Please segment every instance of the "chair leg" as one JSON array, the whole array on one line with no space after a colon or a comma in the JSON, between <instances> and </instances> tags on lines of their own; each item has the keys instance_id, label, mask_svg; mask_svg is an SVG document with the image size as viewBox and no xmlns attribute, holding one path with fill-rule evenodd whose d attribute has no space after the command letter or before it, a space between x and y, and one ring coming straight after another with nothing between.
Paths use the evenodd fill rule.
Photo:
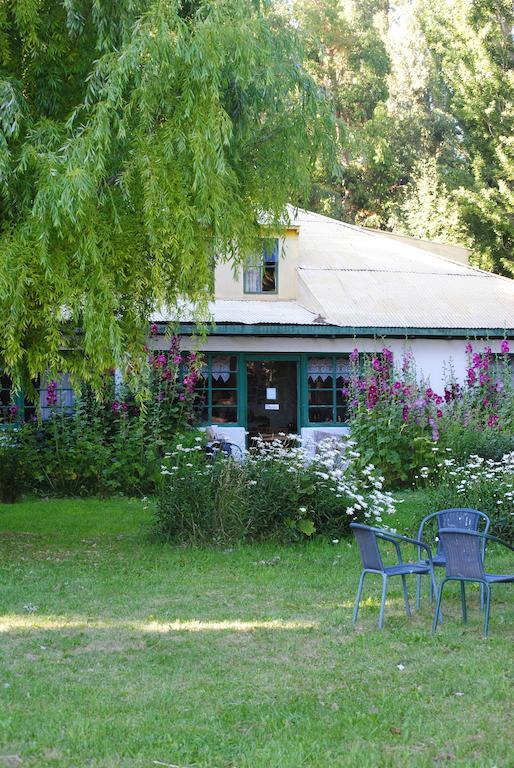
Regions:
<instances>
[{"instance_id":1,"label":"chair leg","mask_svg":"<svg viewBox=\"0 0 514 768\"><path fill-rule=\"evenodd\" d=\"M410 617L412 615L409 603L408 596L407 584L405 575L401 575L402 582L403 594L404 598L404 602L406 614Z\"/></svg>"},{"instance_id":2,"label":"chair leg","mask_svg":"<svg viewBox=\"0 0 514 768\"><path fill-rule=\"evenodd\" d=\"M436 606L433 620L432 629L432 634L435 634L439 618L441 601L444 584L447 582L444 578L439 587L437 595Z\"/></svg>"},{"instance_id":3,"label":"chair leg","mask_svg":"<svg viewBox=\"0 0 514 768\"><path fill-rule=\"evenodd\" d=\"M387 586L387 575L383 573L382 577L383 581L382 592L381 605L380 610L378 628L383 629L385 606Z\"/></svg>"},{"instance_id":4,"label":"chair leg","mask_svg":"<svg viewBox=\"0 0 514 768\"><path fill-rule=\"evenodd\" d=\"M353 616L353 624L356 624L358 614L360 601L363 587L364 579L366 575L366 571L363 571L360 577L354 609Z\"/></svg>"},{"instance_id":5,"label":"chair leg","mask_svg":"<svg viewBox=\"0 0 514 768\"><path fill-rule=\"evenodd\" d=\"M490 584L484 584L485 600L485 609L484 622L483 635L486 639L488 635L489 624L490 604Z\"/></svg>"},{"instance_id":6,"label":"chair leg","mask_svg":"<svg viewBox=\"0 0 514 768\"><path fill-rule=\"evenodd\" d=\"M485 605L484 596L484 586L482 582L480 585L480 611L483 612L484 610Z\"/></svg>"},{"instance_id":7,"label":"chair leg","mask_svg":"<svg viewBox=\"0 0 514 768\"><path fill-rule=\"evenodd\" d=\"M433 572L429 574L430 588L430 592L437 597L438 593L438 589L437 584L434 573ZM443 623L443 615L441 610L439 608L439 614L438 619L441 624Z\"/></svg>"},{"instance_id":8,"label":"chair leg","mask_svg":"<svg viewBox=\"0 0 514 768\"><path fill-rule=\"evenodd\" d=\"M416 591L416 610L420 610L421 602L421 575L419 575L415 578L417 578Z\"/></svg>"},{"instance_id":9,"label":"chair leg","mask_svg":"<svg viewBox=\"0 0 514 768\"><path fill-rule=\"evenodd\" d=\"M462 581L460 582L461 586L461 600L462 614L463 622L467 624L467 611L466 602L465 587L465 583L466 582Z\"/></svg>"}]
</instances>

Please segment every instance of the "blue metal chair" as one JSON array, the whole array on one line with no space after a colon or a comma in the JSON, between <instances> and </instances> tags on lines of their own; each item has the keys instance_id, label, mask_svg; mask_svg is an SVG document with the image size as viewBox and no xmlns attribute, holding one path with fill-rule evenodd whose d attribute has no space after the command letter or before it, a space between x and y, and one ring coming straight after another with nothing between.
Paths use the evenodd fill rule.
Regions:
<instances>
[{"instance_id":1,"label":"blue metal chair","mask_svg":"<svg viewBox=\"0 0 514 768\"><path fill-rule=\"evenodd\" d=\"M490 519L485 513L469 508L450 508L435 512L427 516L422 520L418 529L417 540L424 541L426 527L432 520L436 520L438 533L443 528L454 528L478 531L483 526L482 533L487 534L490 526ZM443 542L437 533L436 551L432 559L434 568L446 566L446 559ZM421 599L421 577L417 576L416 607L419 611ZM485 555L485 538L481 542L483 558ZM483 588L481 586L480 602L483 608ZM434 594L431 582L430 589L430 599L432 600ZM419 549L418 554L420 560L422 554Z\"/></svg>"},{"instance_id":2,"label":"blue metal chair","mask_svg":"<svg viewBox=\"0 0 514 768\"><path fill-rule=\"evenodd\" d=\"M406 576L412 574L429 575L433 588L437 590L432 563L432 554L429 546L417 540L379 529L356 523L351 523L350 528L352 529L359 546L363 568L359 582L352 623L356 623L365 575L369 573L381 575L382 579L382 595L378 626L383 628L386 595L388 578L392 576L400 576L402 580L405 610L407 615L411 617L411 612L408 599ZM425 550L427 554L427 561L403 562L401 547L401 543L407 543ZM393 544L396 550L398 564L385 567L378 544L379 539Z\"/></svg>"},{"instance_id":3,"label":"blue metal chair","mask_svg":"<svg viewBox=\"0 0 514 768\"><path fill-rule=\"evenodd\" d=\"M496 541L514 551L512 546L496 537L467 529L443 528L439 532L446 555L446 576L441 583L438 594L433 622L432 633L436 631L444 585L449 581L460 581L461 587L461 601L463 622L467 623L467 614L465 590L465 582L471 582L480 583L485 594L485 609L483 631L484 638L488 636L490 604L490 586L494 583L505 583L514 582L514 574L492 574L484 571L484 540Z\"/></svg>"}]
</instances>

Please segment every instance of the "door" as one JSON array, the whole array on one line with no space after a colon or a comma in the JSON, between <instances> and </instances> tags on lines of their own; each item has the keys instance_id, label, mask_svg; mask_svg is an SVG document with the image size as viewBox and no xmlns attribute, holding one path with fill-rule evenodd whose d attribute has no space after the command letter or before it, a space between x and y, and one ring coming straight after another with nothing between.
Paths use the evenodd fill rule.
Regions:
<instances>
[{"instance_id":1,"label":"door","mask_svg":"<svg viewBox=\"0 0 514 768\"><path fill-rule=\"evenodd\" d=\"M271 437L275 436L279 433L296 434L298 427L297 365L296 360L283 360L264 359L247 361L247 426L250 438L256 435Z\"/></svg>"}]
</instances>

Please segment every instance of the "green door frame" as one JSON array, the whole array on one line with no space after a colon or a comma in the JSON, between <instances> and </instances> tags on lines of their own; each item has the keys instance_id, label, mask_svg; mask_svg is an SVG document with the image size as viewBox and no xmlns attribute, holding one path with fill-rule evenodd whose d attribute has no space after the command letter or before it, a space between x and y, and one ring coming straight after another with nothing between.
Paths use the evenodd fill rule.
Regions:
<instances>
[{"instance_id":1,"label":"green door frame","mask_svg":"<svg viewBox=\"0 0 514 768\"><path fill-rule=\"evenodd\" d=\"M239 416L240 422L247 431L248 423L247 413L248 409L247 396L247 362L252 361L287 361L296 363L297 414L296 419L298 432L301 428L302 423L301 418L301 383L300 379L301 355L293 353L261 353L241 353L240 359L242 372L245 374L241 376L241 403Z\"/></svg>"}]
</instances>

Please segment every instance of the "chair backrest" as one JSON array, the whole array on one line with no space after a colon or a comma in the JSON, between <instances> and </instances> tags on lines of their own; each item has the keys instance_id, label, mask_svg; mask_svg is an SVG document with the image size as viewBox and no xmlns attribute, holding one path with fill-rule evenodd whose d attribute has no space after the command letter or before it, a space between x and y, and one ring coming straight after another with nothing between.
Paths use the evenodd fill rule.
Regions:
<instances>
[{"instance_id":1,"label":"chair backrest","mask_svg":"<svg viewBox=\"0 0 514 768\"><path fill-rule=\"evenodd\" d=\"M352 523L350 526L353 532L359 546L363 568L372 570L383 571L384 567L378 545L375 531L371 528L362 524Z\"/></svg>"},{"instance_id":2,"label":"chair backrest","mask_svg":"<svg viewBox=\"0 0 514 768\"><path fill-rule=\"evenodd\" d=\"M483 523L483 532L487 533L490 523L489 517L481 511L470 508L451 508L442 510L436 513L439 532L442 529L454 528L478 531ZM443 543L440 537L437 543L437 554L441 555L445 552ZM481 540L484 544L486 540Z\"/></svg>"},{"instance_id":3,"label":"chair backrest","mask_svg":"<svg viewBox=\"0 0 514 768\"><path fill-rule=\"evenodd\" d=\"M467 530L452 528L444 528L439 531L439 535L442 542L446 557L446 576L451 577L473 579L484 579L485 575L484 570L482 545L483 537Z\"/></svg>"}]
</instances>

